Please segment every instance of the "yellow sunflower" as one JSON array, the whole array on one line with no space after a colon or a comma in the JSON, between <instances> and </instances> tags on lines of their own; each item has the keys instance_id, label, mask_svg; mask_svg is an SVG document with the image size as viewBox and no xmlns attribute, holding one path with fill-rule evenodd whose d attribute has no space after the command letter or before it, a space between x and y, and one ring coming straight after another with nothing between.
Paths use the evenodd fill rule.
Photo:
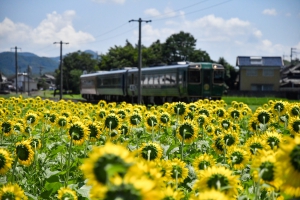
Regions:
<instances>
[{"instance_id":1,"label":"yellow sunflower","mask_svg":"<svg viewBox=\"0 0 300 200\"><path fill-rule=\"evenodd\" d=\"M25 194L23 189L17 184L7 183L9 184L3 185L0 189L0 199L7 200L13 199L18 200L27 200L28 198Z\"/></svg>"},{"instance_id":2,"label":"yellow sunflower","mask_svg":"<svg viewBox=\"0 0 300 200\"><path fill-rule=\"evenodd\" d=\"M92 191L92 194L96 196L96 195L100 195L101 200L102 199L107 200L115 199L138 200L136 199L143 200L148 200L161 199L162 195L160 192L160 188L158 182L154 180L148 179L148 178L144 176L139 176L135 174L137 173L126 173L124 177L116 176L111 180L112 186L107 188L107 190L104 194L99 194L99 192L95 191L97 192ZM102 195L103 195L103 198L101 198Z\"/></svg>"},{"instance_id":3,"label":"yellow sunflower","mask_svg":"<svg viewBox=\"0 0 300 200\"><path fill-rule=\"evenodd\" d=\"M158 120L157 116L151 113L152 114L147 115L145 118L145 123L144 123L146 127L147 130L150 131L154 131L158 130Z\"/></svg>"},{"instance_id":4,"label":"yellow sunflower","mask_svg":"<svg viewBox=\"0 0 300 200\"><path fill-rule=\"evenodd\" d=\"M175 158L171 160L171 164L172 168L171 173L171 179L169 181L176 184L182 183L187 178L189 170L188 169L185 162L177 158Z\"/></svg>"},{"instance_id":5,"label":"yellow sunflower","mask_svg":"<svg viewBox=\"0 0 300 200\"><path fill-rule=\"evenodd\" d=\"M71 124L68 131L67 132L68 137L72 140L74 144L79 145L83 144L86 139L87 139L88 135L88 128L80 121L78 121Z\"/></svg>"},{"instance_id":6,"label":"yellow sunflower","mask_svg":"<svg viewBox=\"0 0 300 200\"><path fill-rule=\"evenodd\" d=\"M68 122L68 118L66 116L60 115L62 116L58 116L56 122L57 127L64 128L68 128L68 124L69 126Z\"/></svg>"},{"instance_id":7,"label":"yellow sunflower","mask_svg":"<svg viewBox=\"0 0 300 200\"><path fill-rule=\"evenodd\" d=\"M123 146L114 144L107 142L104 146L98 147L94 147L90 153L88 158L84 162L80 168L83 172L85 177L88 181L87 184L92 186L96 191L99 189L104 189L105 191L105 186L108 182L111 177L118 174L124 176L128 169L135 161L133 154ZM114 166L119 166L115 169Z\"/></svg>"},{"instance_id":8,"label":"yellow sunflower","mask_svg":"<svg viewBox=\"0 0 300 200\"><path fill-rule=\"evenodd\" d=\"M227 160L230 165L235 169L240 170L244 169L248 163L250 158L249 155L249 154L245 149L240 147L235 146L230 148L229 148L226 154Z\"/></svg>"},{"instance_id":9,"label":"yellow sunflower","mask_svg":"<svg viewBox=\"0 0 300 200\"><path fill-rule=\"evenodd\" d=\"M216 162L212 155L207 154L203 154L195 158L192 164L196 173L197 173L202 170L204 170L209 167L215 166Z\"/></svg>"},{"instance_id":10,"label":"yellow sunflower","mask_svg":"<svg viewBox=\"0 0 300 200\"><path fill-rule=\"evenodd\" d=\"M140 158L141 158L147 161L156 161L161 159L163 150L161 146L157 143L149 142L151 143L143 143L139 149L138 153Z\"/></svg>"},{"instance_id":11,"label":"yellow sunflower","mask_svg":"<svg viewBox=\"0 0 300 200\"><path fill-rule=\"evenodd\" d=\"M91 141L95 141L100 138L100 136L102 132L101 123L99 122L95 122L89 121L88 123L87 121L88 134L89 138Z\"/></svg>"},{"instance_id":12,"label":"yellow sunflower","mask_svg":"<svg viewBox=\"0 0 300 200\"><path fill-rule=\"evenodd\" d=\"M2 122L1 126L2 132L4 135L4 136L8 136L13 133L13 121L9 120Z\"/></svg>"},{"instance_id":13,"label":"yellow sunflower","mask_svg":"<svg viewBox=\"0 0 300 200\"><path fill-rule=\"evenodd\" d=\"M291 103L288 107L288 111L290 116L293 117L298 117L296 116L300 117L300 104L295 103Z\"/></svg>"},{"instance_id":14,"label":"yellow sunflower","mask_svg":"<svg viewBox=\"0 0 300 200\"><path fill-rule=\"evenodd\" d=\"M25 121L26 121L28 125L33 126L34 126L39 122L39 118L37 114L33 112L27 112L26 116L25 117Z\"/></svg>"},{"instance_id":15,"label":"yellow sunflower","mask_svg":"<svg viewBox=\"0 0 300 200\"><path fill-rule=\"evenodd\" d=\"M68 187L63 187L58 190L58 194L57 198L60 200L76 200L78 199L76 193L77 192L73 190Z\"/></svg>"},{"instance_id":16,"label":"yellow sunflower","mask_svg":"<svg viewBox=\"0 0 300 200\"><path fill-rule=\"evenodd\" d=\"M140 115L138 112L134 112L136 113L132 113L129 118L129 124L132 126L137 126L141 123L142 119L141 113Z\"/></svg>"},{"instance_id":17,"label":"yellow sunflower","mask_svg":"<svg viewBox=\"0 0 300 200\"><path fill-rule=\"evenodd\" d=\"M122 124L121 120L118 115L114 114L115 113L112 113L108 114L105 118L104 123L104 127L109 130L113 130L114 129L118 130L121 126Z\"/></svg>"},{"instance_id":18,"label":"yellow sunflower","mask_svg":"<svg viewBox=\"0 0 300 200\"><path fill-rule=\"evenodd\" d=\"M213 166L201 171L197 174L197 179L193 187L195 191L199 191L200 193L204 191L214 189L222 192L230 198L236 198L238 195L238 189L241 189L239 178L238 176L233 175L233 171L222 166Z\"/></svg>"},{"instance_id":19,"label":"yellow sunflower","mask_svg":"<svg viewBox=\"0 0 300 200\"><path fill-rule=\"evenodd\" d=\"M159 117L159 123L158 123L160 127L164 128L169 126L171 120L170 115L168 112L162 112Z\"/></svg>"},{"instance_id":20,"label":"yellow sunflower","mask_svg":"<svg viewBox=\"0 0 300 200\"><path fill-rule=\"evenodd\" d=\"M171 164L172 161L170 160L165 160L161 159L156 162L158 168L160 172L162 177L161 177L163 182L166 182L170 180L171 178L172 165Z\"/></svg>"},{"instance_id":21,"label":"yellow sunflower","mask_svg":"<svg viewBox=\"0 0 300 200\"><path fill-rule=\"evenodd\" d=\"M169 107L170 111L171 114L176 116L180 118L184 118L184 116L186 116L188 108L187 107L186 103L182 102L173 102L175 103L171 103L173 104Z\"/></svg>"},{"instance_id":22,"label":"yellow sunflower","mask_svg":"<svg viewBox=\"0 0 300 200\"><path fill-rule=\"evenodd\" d=\"M295 117L291 118L291 119L288 125L288 128L290 132L290 134L296 136L296 135L300 136L300 118L298 117Z\"/></svg>"},{"instance_id":23,"label":"yellow sunflower","mask_svg":"<svg viewBox=\"0 0 300 200\"><path fill-rule=\"evenodd\" d=\"M209 189L199 193L196 194L198 195L194 195L189 199L192 200L228 200L232 199L222 192L218 190L213 189Z\"/></svg>"},{"instance_id":24,"label":"yellow sunflower","mask_svg":"<svg viewBox=\"0 0 300 200\"><path fill-rule=\"evenodd\" d=\"M280 187L280 190L286 194L296 197L300 197L300 164L299 160L300 150L300 137L296 136L295 138L288 138L286 142L280 144L280 147L276 155L277 163L278 163L275 174L276 178L277 179L282 183Z\"/></svg>"},{"instance_id":25,"label":"yellow sunflower","mask_svg":"<svg viewBox=\"0 0 300 200\"><path fill-rule=\"evenodd\" d=\"M270 147L271 149L276 150L277 150L282 140L282 134L279 133L275 130L272 130L268 131L264 134L261 136L263 140L265 140Z\"/></svg>"},{"instance_id":26,"label":"yellow sunflower","mask_svg":"<svg viewBox=\"0 0 300 200\"><path fill-rule=\"evenodd\" d=\"M23 165L28 166L30 166L34 159L34 151L33 151L29 141L27 140L25 141L17 142L16 145L16 155L18 158L18 162Z\"/></svg>"},{"instance_id":27,"label":"yellow sunflower","mask_svg":"<svg viewBox=\"0 0 300 200\"><path fill-rule=\"evenodd\" d=\"M166 187L162 190L160 190L162 198L158 200L180 200L184 199L185 195L184 196L184 191L180 189L177 189L173 187L169 186Z\"/></svg>"},{"instance_id":28,"label":"yellow sunflower","mask_svg":"<svg viewBox=\"0 0 300 200\"><path fill-rule=\"evenodd\" d=\"M31 138L28 139L28 141L29 141L32 148L37 150L41 148L42 144L41 145L41 140L40 139L31 137Z\"/></svg>"},{"instance_id":29,"label":"yellow sunflower","mask_svg":"<svg viewBox=\"0 0 300 200\"><path fill-rule=\"evenodd\" d=\"M6 150L2 148L0 148L0 175L4 175L11 169L12 165L12 159L10 153Z\"/></svg>"},{"instance_id":30,"label":"yellow sunflower","mask_svg":"<svg viewBox=\"0 0 300 200\"><path fill-rule=\"evenodd\" d=\"M250 155L255 155L258 150L269 150L270 148L270 147L265 140L261 140L263 139L259 136L253 136L247 140L245 144L245 145L250 153L252 154Z\"/></svg>"},{"instance_id":31,"label":"yellow sunflower","mask_svg":"<svg viewBox=\"0 0 300 200\"><path fill-rule=\"evenodd\" d=\"M280 181L276 180L275 179L275 172L276 166L281 164L276 162L275 153L272 151L259 150L255 156L253 157L251 165L251 169L253 170L253 176L256 181L260 181L260 184L266 183L278 189L279 184L280 186Z\"/></svg>"},{"instance_id":32,"label":"yellow sunflower","mask_svg":"<svg viewBox=\"0 0 300 200\"><path fill-rule=\"evenodd\" d=\"M183 141L187 143L191 143L192 142L198 137L198 133L199 129L198 127L193 121L189 120L185 120L183 123L178 126L176 130L176 134L177 138L181 141Z\"/></svg>"}]
</instances>

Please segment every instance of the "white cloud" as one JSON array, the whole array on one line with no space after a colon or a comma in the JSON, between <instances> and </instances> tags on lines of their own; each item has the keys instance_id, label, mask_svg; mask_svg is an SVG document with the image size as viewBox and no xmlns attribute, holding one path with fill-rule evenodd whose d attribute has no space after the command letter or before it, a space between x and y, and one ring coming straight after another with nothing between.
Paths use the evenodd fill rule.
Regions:
<instances>
[{"instance_id":1,"label":"white cloud","mask_svg":"<svg viewBox=\"0 0 300 200\"><path fill-rule=\"evenodd\" d=\"M154 17L161 15L160 14L160 13L157 9L151 8L146 10L145 9L144 13L149 16Z\"/></svg>"},{"instance_id":2,"label":"white cloud","mask_svg":"<svg viewBox=\"0 0 300 200\"><path fill-rule=\"evenodd\" d=\"M265 11L264 9L262 13L266 15L270 15L274 16L278 14L277 13L275 9L265 9Z\"/></svg>"},{"instance_id":3,"label":"white cloud","mask_svg":"<svg viewBox=\"0 0 300 200\"><path fill-rule=\"evenodd\" d=\"M105 3L112 2L116 4L124 4L126 0L91 0L97 3Z\"/></svg>"},{"instance_id":4,"label":"white cloud","mask_svg":"<svg viewBox=\"0 0 300 200\"><path fill-rule=\"evenodd\" d=\"M76 15L75 11L69 10L61 14L54 12L50 14L47 14L47 18L41 21L41 22L37 27L33 28L27 25L20 23L16 23L6 17L0 24L0 36L2 44L1 47L5 48L9 48L12 43L20 45L25 49L30 47L33 48L40 48L46 45L50 45L54 42L58 42L61 41L65 42L69 42L68 48L73 48L78 47L80 43L89 42L96 40L91 34L80 31L76 31L72 23L73 20Z\"/></svg>"}]
</instances>

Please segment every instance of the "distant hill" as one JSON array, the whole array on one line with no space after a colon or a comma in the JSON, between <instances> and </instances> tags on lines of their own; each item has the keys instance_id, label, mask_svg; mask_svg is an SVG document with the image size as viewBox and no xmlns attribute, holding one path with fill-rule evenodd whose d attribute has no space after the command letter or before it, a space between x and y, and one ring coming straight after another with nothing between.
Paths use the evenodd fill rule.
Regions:
<instances>
[{"instance_id":1,"label":"distant hill","mask_svg":"<svg viewBox=\"0 0 300 200\"><path fill-rule=\"evenodd\" d=\"M17 57L18 64L19 68L19 72L27 72L27 69L28 65L32 67L32 74L40 74L40 70L42 70L42 74L47 73L53 73L59 67L60 57L40 57L32 53L28 52L18 52ZM0 53L0 72L7 77L12 76L15 74L15 53L13 52L4 52ZM95 60L97 57L97 53L93 51L89 50L83 51L92 55Z\"/></svg>"}]
</instances>

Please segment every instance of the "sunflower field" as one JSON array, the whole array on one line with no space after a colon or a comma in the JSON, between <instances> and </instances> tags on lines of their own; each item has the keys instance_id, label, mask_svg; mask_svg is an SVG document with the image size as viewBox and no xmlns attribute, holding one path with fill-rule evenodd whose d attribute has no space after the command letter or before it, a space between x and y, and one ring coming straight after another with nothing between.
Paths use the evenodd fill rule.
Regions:
<instances>
[{"instance_id":1,"label":"sunflower field","mask_svg":"<svg viewBox=\"0 0 300 200\"><path fill-rule=\"evenodd\" d=\"M0 98L0 200L37 199L81 200L85 199L122 200L199 200L205 199L222 200L295 199L300 198L300 103L277 100L272 100L254 110L250 109L248 105L234 100L229 106L222 100L211 101L206 99L190 103L176 102L155 106L134 105L127 103L111 103L101 100L96 104L85 103L62 100L57 102L39 97L27 98L20 97Z\"/></svg>"}]
</instances>

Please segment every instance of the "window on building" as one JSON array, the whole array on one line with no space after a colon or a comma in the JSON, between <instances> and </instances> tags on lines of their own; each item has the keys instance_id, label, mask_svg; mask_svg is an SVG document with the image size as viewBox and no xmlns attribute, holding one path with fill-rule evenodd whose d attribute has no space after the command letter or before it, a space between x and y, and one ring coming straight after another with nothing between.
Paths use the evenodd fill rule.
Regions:
<instances>
[{"instance_id":1,"label":"window on building","mask_svg":"<svg viewBox=\"0 0 300 200\"><path fill-rule=\"evenodd\" d=\"M257 69L247 69L246 72L246 76L257 76Z\"/></svg>"},{"instance_id":2,"label":"window on building","mask_svg":"<svg viewBox=\"0 0 300 200\"><path fill-rule=\"evenodd\" d=\"M270 77L274 76L274 70L272 69L263 69L263 76L267 76Z\"/></svg>"},{"instance_id":3,"label":"window on building","mask_svg":"<svg viewBox=\"0 0 300 200\"><path fill-rule=\"evenodd\" d=\"M251 91L273 91L274 85L272 84L251 84Z\"/></svg>"}]
</instances>

